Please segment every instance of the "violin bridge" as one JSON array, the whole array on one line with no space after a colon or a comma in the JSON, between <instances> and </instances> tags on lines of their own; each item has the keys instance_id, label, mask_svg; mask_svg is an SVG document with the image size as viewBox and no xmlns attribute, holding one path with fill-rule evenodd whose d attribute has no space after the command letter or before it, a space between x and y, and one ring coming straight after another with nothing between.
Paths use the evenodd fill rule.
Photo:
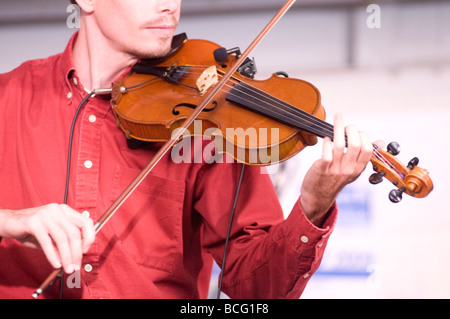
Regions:
<instances>
[{"instance_id":1,"label":"violin bridge","mask_svg":"<svg viewBox=\"0 0 450 319\"><path fill-rule=\"evenodd\" d=\"M215 85L218 81L218 75L216 66L211 66L206 69L199 77L196 82L196 85L198 89L201 96L203 96L208 90L210 88Z\"/></svg>"}]
</instances>

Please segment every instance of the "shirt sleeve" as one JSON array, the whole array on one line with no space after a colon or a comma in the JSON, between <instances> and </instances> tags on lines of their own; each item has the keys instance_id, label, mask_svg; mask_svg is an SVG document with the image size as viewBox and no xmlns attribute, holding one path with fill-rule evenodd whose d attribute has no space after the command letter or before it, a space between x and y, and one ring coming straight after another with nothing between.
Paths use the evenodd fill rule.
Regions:
<instances>
[{"instance_id":1,"label":"shirt sleeve","mask_svg":"<svg viewBox=\"0 0 450 319\"><path fill-rule=\"evenodd\" d=\"M232 165L225 168L210 168L202 180L204 184L213 177L216 185L224 186L219 191L203 186L199 187L200 194L197 208L204 218L203 241L205 249L212 254L224 273L222 289L231 298L260 298L299 298L304 290L308 281L319 266L322 259L324 250L337 218L337 208L334 204L321 227L317 227L308 220L298 200L286 219L285 219L269 176L262 173L259 167L246 166L231 229L225 268L222 267L224 246L236 184L239 176L239 165Z\"/></svg>"}]
</instances>

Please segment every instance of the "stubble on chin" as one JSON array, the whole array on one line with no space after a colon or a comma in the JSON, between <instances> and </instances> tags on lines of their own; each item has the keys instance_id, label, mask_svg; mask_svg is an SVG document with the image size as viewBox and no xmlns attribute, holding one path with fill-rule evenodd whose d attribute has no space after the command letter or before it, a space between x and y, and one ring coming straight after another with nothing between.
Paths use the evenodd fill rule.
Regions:
<instances>
[{"instance_id":1,"label":"stubble on chin","mask_svg":"<svg viewBox=\"0 0 450 319\"><path fill-rule=\"evenodd\" d=\"M130 48L127 53L131 56L139 60L148 59L153 59L160 58L165 56L169 53L171 49L172 37L168 40L160 41L156 45L143 46L140 48Z\"/></svg>"}]
</instances>

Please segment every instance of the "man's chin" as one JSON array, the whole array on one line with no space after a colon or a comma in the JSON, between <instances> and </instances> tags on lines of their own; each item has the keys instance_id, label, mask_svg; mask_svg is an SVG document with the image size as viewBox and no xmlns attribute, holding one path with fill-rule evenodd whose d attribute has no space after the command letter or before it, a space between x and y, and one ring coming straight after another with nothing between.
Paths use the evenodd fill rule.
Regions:
<instances>
[{"instance_id":1,"label":"man's chin","mask_svg":"<svg viewBox=\"0 0 450 319\"><path fill-rule=\"evenodd\" d=\"M129 53L132 54L130 55L137 57L139 59L153 59L165 57L171 50L172 37L169 40L161 41L160 40L157 47L153 46L148 48L142 47L144 48L137 49Z\"/></svg>"}]
</instances>

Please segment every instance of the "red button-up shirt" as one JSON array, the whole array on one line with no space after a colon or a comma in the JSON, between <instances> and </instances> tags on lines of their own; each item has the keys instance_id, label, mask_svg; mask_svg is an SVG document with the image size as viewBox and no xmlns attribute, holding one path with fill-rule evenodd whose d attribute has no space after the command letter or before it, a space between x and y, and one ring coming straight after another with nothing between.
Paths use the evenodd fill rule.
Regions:
<instances>
[{"instance_id":1,"label":"red button-up shirt","mask_svg":"<svg viewBox=\"0 0 450 319\"><path fill-rule=\"evenodd\" d=\"M81 272L63 278L64 298L207 298L213 259L221 264L230 213L241 166L237 164L175 163L168 154L96 236L95 243L84 257ZM63 202L70 128L77 107L86 93L73 66L72 49L76 34L63 53L44 59L27 62L11 72L0 76L0 209L19 209ZM321 229L310 223L297 202L285 222L269 176L261 173L260 168L248 166L245 171L230 240L223 287L224 292L232 298L299 298L310 277L318 267L338 211L333 209ZM137 150L128 149L123 132L118 129L108 98L94 96L82 109L75 127L68 205L96 221L149 161L161 145L151 144ZM28 298L52 270L42 251L24 247L14 239L2 238L0 244L0 298ZM57 284L43 297L56 297L58 293Z\"/></svg>"}]
</instances>

